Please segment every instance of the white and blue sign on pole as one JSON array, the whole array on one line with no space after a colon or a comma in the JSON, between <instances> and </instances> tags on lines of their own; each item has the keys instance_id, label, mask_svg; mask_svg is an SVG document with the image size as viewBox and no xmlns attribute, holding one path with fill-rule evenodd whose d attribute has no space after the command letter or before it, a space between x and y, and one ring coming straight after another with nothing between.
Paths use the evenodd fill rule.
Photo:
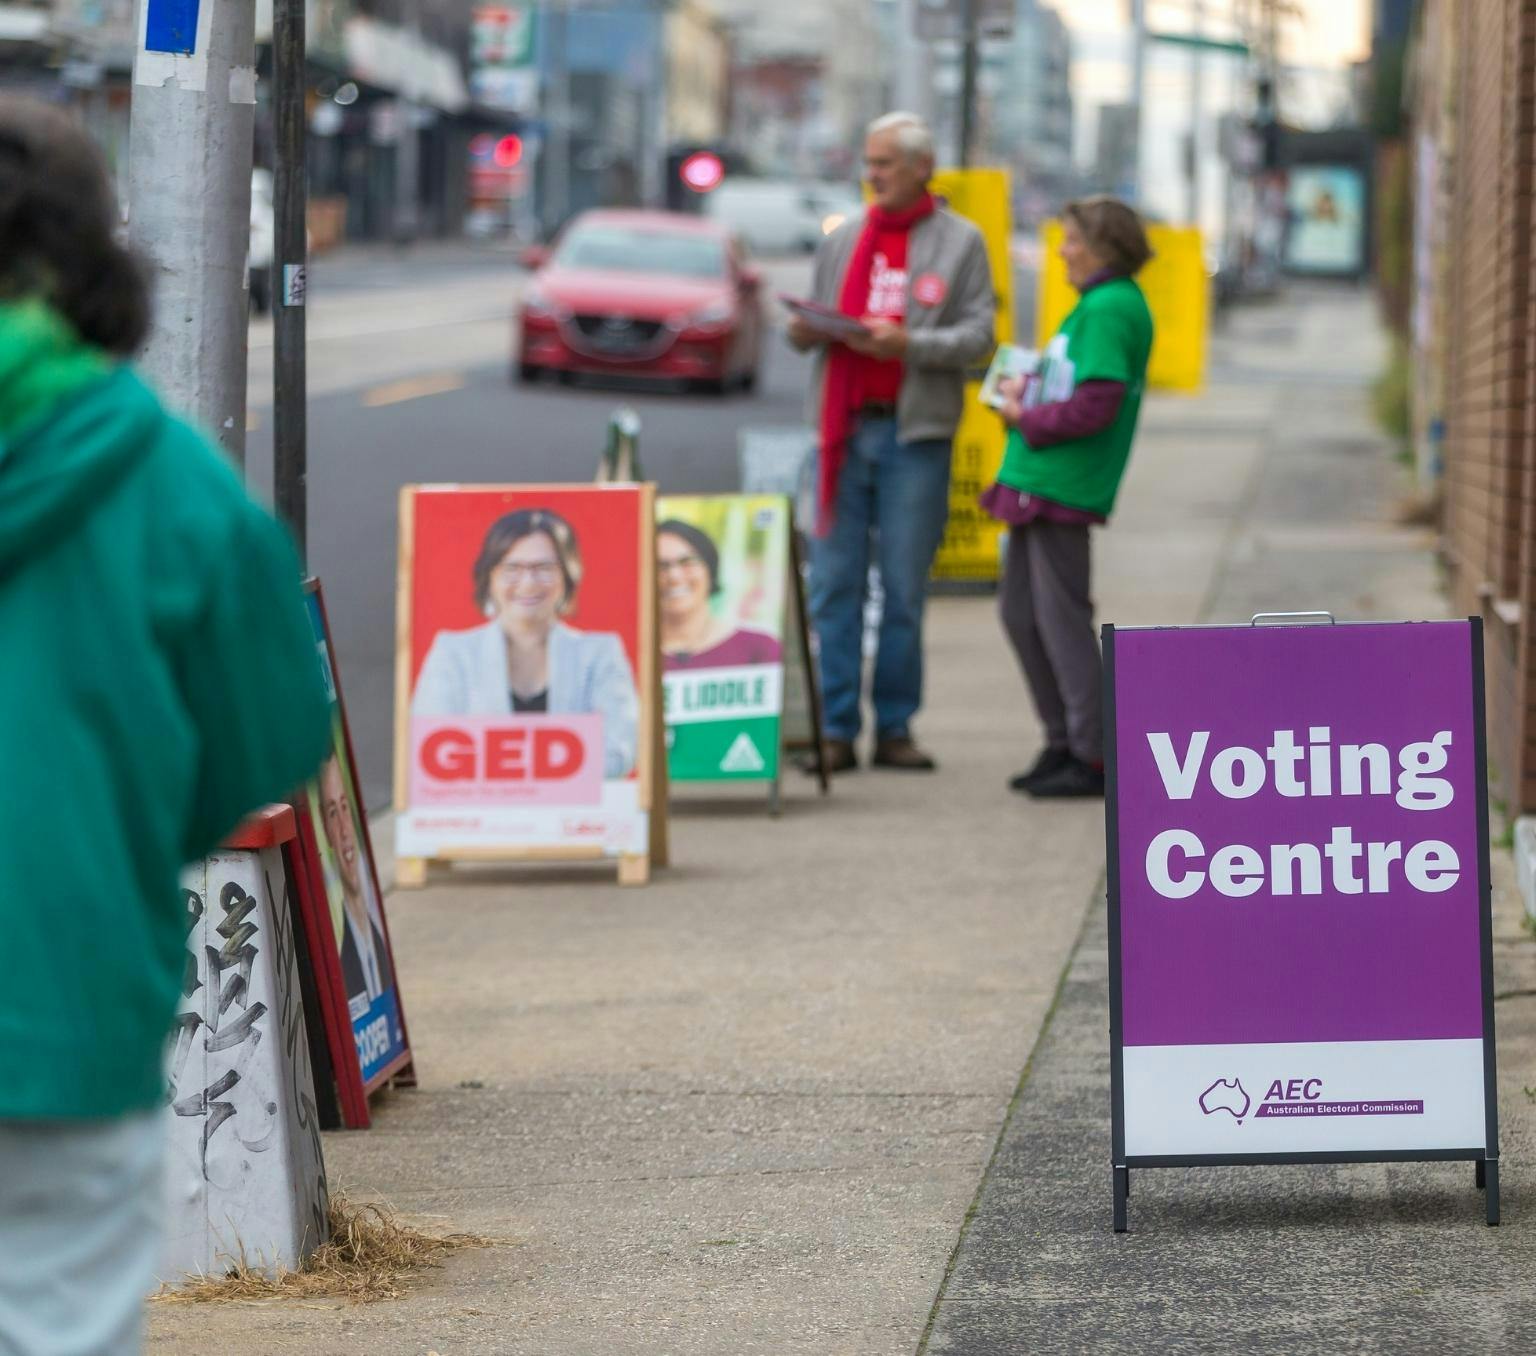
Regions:
<instances>
[{"instance_id":1,"label":"white and blue sign on pole","mask_svg":"<svg viewBox=\"0 0 1536 1356\"><path fill-rule=\"evenodd\" d=\"M134 66L134 83L159 88L169 87L199 93L207 89L211 24L217 0L146 0L139 12L138 48ZM238 102L254 102L254 73L247 80L251 87L251 97L235 99L236 85L231 84L231 98Z\"/></svg>"},{"instance_id":2,"label":"white and blue sign on pole","mask_svg":"<svg viewBox=\"0 0 1536 1356\"><path fill-rule=\"evenodd\" d=\"M200 0L147 0L144 51L181 55L191 55L196 51L197 43Z\"/></svg>"}]
</instances>

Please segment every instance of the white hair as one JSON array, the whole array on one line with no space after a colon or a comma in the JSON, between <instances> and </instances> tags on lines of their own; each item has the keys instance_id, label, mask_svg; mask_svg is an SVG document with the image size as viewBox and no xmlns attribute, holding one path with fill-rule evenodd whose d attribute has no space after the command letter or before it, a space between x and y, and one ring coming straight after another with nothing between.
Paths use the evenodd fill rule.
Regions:
<instances>
[{"instance_id":1,"label":"white hair","mask_svg":"<svg viewBox=\"0 0 1536 1356\"><path fill-rule=\"evenodd\" d=\"M880 116L868 125L867 136L889 132L893 133L898 146L909 159L915 161L924 159L932 161L936 154L934 134L927 123L916 113L897 111Z\"/></svg>"}]
</instances>

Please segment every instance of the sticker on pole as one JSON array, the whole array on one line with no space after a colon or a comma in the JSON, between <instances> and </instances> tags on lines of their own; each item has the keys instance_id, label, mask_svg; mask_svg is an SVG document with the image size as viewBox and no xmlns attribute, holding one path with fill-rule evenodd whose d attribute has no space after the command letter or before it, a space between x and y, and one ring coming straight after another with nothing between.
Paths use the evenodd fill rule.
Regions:
<instances>
[{"instance_id":1,"label":"sticker on pole","mask_svg":"<svg viewBox=\"0 0 1536 1356\"><path fill-rule=\"evenodd\" d=\"M212 0L147 0L138 10L138 27L133 76L134 84L158 88L168 86L187 91L204 92L207 87Z\"/></svg>"},{"instance_id":2,"label":"sticker on pole","mask_svg":"<svg viewBox=\"0 0 1536 1356\"><path fill-rule=\"evenodd\" d=\"M1179 1163L1449 1157L1497 1161L1480 633L1476 622L1105 630L1110 746L1109 853L1115 1164L1118 1168Z\"/></svg>"}]
</instances>

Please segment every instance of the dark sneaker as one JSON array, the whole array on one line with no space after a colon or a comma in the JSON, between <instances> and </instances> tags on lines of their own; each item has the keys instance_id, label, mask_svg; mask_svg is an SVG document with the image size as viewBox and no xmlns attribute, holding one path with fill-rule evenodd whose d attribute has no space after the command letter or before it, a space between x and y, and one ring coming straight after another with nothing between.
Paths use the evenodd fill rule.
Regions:
<instances>
[{"instance_id":1,"label":"dark sneaker","mask_svg":"<svg viewBox=\"0 0 1536 1356\"><path fill-rule=\"evenodd\" d=\"M858 769L858 761L852 741L828 737L824 737L822 743L826 772L830 775ZM799 764L802 771L810 775L816 775L818 771L817 761L813 755L802 759Z\"/></svg>"},{"instance_id":2,"label":"dark sneaker","mask_svg":"<svg viewBox=\"0 0 1536 1356\"><path fill-rule=\"evenodd\" d=\"M934 760L919 748L909 736L896 736L878 739L872 760L873 766L910 771L934 771L937 765Z\"/></svg>"},{"instance_id":3,"label":"dark sneaker","mask_svg":"<svg viewBox=\"0 0 1536 1356\"><path fill-rule=\"evenodd\" d=\"M1068 762L1056 771L1032 781L1025 790L1032 798L1102 798L1105 793L1105 777L1102 768L1093 766L1074 757L1069 757Z\"/></svg>"},{"instance_id":4,"label":"dark sneaker","mask_svg":"<svg viewBox=\"0 0 1536 1356\"><path fill-rule=\"evenodd\" d=\"M1009 782L1009 788L1017 792L1026 792L1030 790L1033 783L1059 771L1072 761L1070 751L1064 747L1048 746L1029 769L1011 778Z\"/></svg>"}]
</instances>

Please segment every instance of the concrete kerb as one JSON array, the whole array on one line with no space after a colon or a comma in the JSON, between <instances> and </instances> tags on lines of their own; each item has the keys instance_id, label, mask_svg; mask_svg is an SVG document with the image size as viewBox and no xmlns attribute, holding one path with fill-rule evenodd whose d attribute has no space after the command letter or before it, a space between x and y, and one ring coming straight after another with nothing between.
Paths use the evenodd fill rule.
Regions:
<instances>
[{"instance_id":1,"label":"concrete kerb","mask_svg":"<svg viewBox=\"0 0 1536 1356\"><path fill-rule=\"evenodd\" d=\"M926 1356L943 1301L959 1262L967 1236L993 1175L1004 1142L1033 1071L1037 1055L1052 1029L1068 979L1093 921L1093 912L1104 896L1106 878L1101 876L1084 911L1082 922L1068 958L1061 971L1050 1003L1005 1112L985 1168L956 1239L918 1344L916 1356Z\"/></svg>"}]
</instances>

